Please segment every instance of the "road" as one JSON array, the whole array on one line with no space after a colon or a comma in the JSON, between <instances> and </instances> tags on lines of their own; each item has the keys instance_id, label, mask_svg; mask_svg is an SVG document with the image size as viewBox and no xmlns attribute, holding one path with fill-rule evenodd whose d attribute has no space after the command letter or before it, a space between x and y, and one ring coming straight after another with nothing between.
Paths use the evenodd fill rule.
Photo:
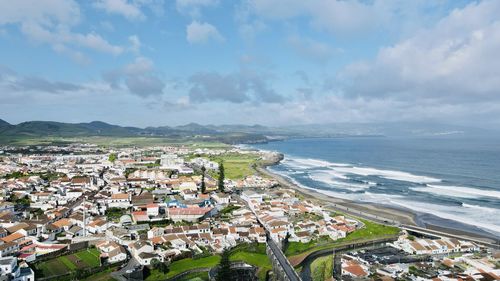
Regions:
<instances>
[{"instance_id":1,"label":"road","mask_svg":"<svg viewBox=\"0 0 500 281\"><path fill-rule=\"evenodd\" d=\"M266 234L266 243L269 247L278 261L285 274L290 281L299 281L301 280L294 268L293 268L284 254L273 239L272 239L270 235L270 231L255 212L255 211L247 202L243 200L247 206L252 212L261 226L264 227Z\"/></svg>"},{"instance_id":2,"label":"road","mask_svg":"<svg viewBox=\"0 0 500 281\"><path fill-rule=\"evenodd\" d=\"M491 243L473 238L465 237L458 235L443 232L415 226L405 225L401 225L401 228L411 231L432 236L455 238L461 240L472 242L476 243L476 244L496 249L500 249L500 244L496 243Z\"/></svg>"},{"instance_id":3,"label":"road","mask_svg":"<svg viewBox=\"0 0 500 281\"><path fill-rule=\"evenodd\" d=\"M276 244L272 238L271 238L266 229L267 243L274 255L278 261L285 274L290 281L297 281L301 280L295 270L291 265L281 250Z\"/></svg>"}]
</instances>

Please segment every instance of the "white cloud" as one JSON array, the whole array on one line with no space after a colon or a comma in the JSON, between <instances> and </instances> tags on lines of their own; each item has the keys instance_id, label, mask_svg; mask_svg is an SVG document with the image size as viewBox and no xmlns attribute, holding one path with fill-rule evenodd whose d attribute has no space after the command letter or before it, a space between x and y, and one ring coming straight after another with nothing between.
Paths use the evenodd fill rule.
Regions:
<instances>
[{"instance_id":1,"label":"white cloud","mask_svg":"<svg viewBox=\"0 0 500 281\"><path fill-rule=\"evenodd\" d=\"M130 49L131 51L135 53L139 53L142 46L142 44L138 36L136 35L131 35L133 36L129 36L129 38L128 38L131 44Z\"/></svg>"},{"instance_id":2,"label":"white cloud","mask_svg":"<svg viewBox=\"0 0 500 281\"><path fill-rule=\"evenodd\" d=\"M80 18L80 10L78 5L75 1L69 0L68 1L62 0L18 0L14 1L0 1L0 25L9 24L16 24L27 21L34 22L44 26L52 26L61 24L68 25L73 25L79 22Z\"/></svg>"},{"instance_id":3,"label":"white cloud","mask_svg":"<svg viewBox=\"0 0 500 281\"><path fill-rule=\"evenodd\" d=\"M123 53L123 48L112 44L98 34L92 32L88 33L83 33L73 32L72 29L80 22L80 10L78 4L74 1L70 0L66 1L60 0L40 0L36 1L22 0L12 2L0 1L0 25L12 24L19 26L22 33L35 42L43 43L51 45L54 50L61 53L69 54L71 57L81 61L86 60L81 52L73 48L86 48L101 52L117 55Z\"/></svg>"},{"instance_id":4,"label":"white cloud","mask_svg":"<svg viewBox=\"0 0 500 281\"><path fill-rule=\"evenodd\" d=\"M162 95L165 87L165 82L159 77L158 73L156 73L153 61L144 57L137 57L133 62L128 64L121 68L104 74L104 80L106 80L113 89L124 89L133 94L142 97L146 97Z\"/></svg>"},{"instance_id":5,"label":"white cloud","mask_svg":"<svg viewBox=\"0 0 500 281\"><path fill-rule=\"evenodd\" d=\"M391 30L394 29L402 30L409 29L414 29L417 22L419 26L428 24L441 15L442 9L451 0L435 1L375 0L371 1L343 0L247 0L247 8L256 15L265 19L282 21L297 18L305 18L310 24L318 29L338 34L340 33L352 36L354 34L364 34L382 28Z\"/></svg>"},{"instance_id":6,"label":"white cloud","mask_svg":"<svg viewBox=\"0 0 500 281\"><path fill-rule=\"evenodd\" d=\"M124 71L127 75L138 75L142 73L149 72L153 71L154 67L154 65L153 61L147 58L143 57L137 57L133 62L125 66Z\"/></svg>"},{"instance_id":7,"label":"white cloud","mask_svg":"<svg viewBox=\"0 0 500 281\"><path fill-rule=\"evenodd\" d=\"M111 14L118 14L123 16L130 20L141 20L145 19L145 16L141 10L139 5L133 1L123 0L97 0L94 4L95 8L101 9Z\"/></svg>"},{"instance_id":8,"label":"white cloud","mask_svg":"<svg viewBox=\"0 0 500 281\"><path fill-rule=\"evenodd\" d=\"M187 27L187 41L192 44L201 43L205 43L210 40L220 41L224 41L224 39L219 32L216 27L208 23L201 23L197 21L193 21Z\"/></svg>"},{"instance_id":9,"label":"white cloud","mask_svg":"<svg viewBox=\"0 0 500 281\"><path fill-rule=\"evenodd\" d=\"M407 99L418 100L419 98L438 99L443 103L450 103L455 104L475 100L500 100L498 93L500 86L500 62L498 54L500 47L500 1L484 1L479 3L473 3L462 9L454 10L451 14L440 21L435 27L423 30L414 36L400 42L391 47L383 48L379 53L374 61L362 62L348 66L338 77L349 85L343 91L348 95L372 97L389 96L400 99Z\"/></svg>"}]
</instances>

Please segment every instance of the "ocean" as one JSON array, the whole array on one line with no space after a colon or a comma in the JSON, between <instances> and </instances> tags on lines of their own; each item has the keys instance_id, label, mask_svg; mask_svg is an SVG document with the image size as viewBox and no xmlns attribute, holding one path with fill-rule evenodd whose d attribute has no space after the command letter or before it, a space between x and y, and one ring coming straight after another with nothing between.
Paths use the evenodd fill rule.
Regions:
<instances>
[{"instance_id":1,"label":"ocean","mask_svg":"<svg viewBox=\"0 0 500 281\"><path fill-rule=\"evenodd\" d=\"M469 231L481 232L485 231L500 238L500 139L445 137L411 138L371 137L349 137L347 138L296 139L253 145L257 149L276 151L284 154L285 158L280 164L270 167L271 171L281 175L306 188L312 188L331 196L362 202L369 202L409 209L417 213L417 221L421 226L426 223Z\"/></svg>"}]
</instances>

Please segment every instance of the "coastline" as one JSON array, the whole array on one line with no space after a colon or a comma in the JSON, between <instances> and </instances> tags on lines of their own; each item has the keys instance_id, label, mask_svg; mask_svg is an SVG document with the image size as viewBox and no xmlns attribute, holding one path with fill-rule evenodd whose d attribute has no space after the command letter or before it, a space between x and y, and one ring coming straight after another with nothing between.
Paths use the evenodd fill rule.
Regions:
<instances>
[{"instance_id":1,"label":"coastline","mask_svg":"<svg viewBox=\"0 0 500 281\"><path fill-rule=\"evenodd\" d=\"M390 223L400 225L418 226L433 230L474 239L479 239L489 243L494 243L499 238L478 228L477 231L464 231L457 222L455 228L447 227L433 224L420 222L419 217L423 215L430 215L425 213L420 214L412 210L406 209L399 207L366 202L357 202L332 196L321 192L316 189L300 186L283 176L269 170L268 167L278 165L284 157L281 153L280 156L274 161L263 164L256 167L257 172L272 178L276 180L282 187L292 189L307 199L334 211L338 211L363 218L382 223ZM452 225L454 221L450 221Z\"/></svg>"}]
</instances>

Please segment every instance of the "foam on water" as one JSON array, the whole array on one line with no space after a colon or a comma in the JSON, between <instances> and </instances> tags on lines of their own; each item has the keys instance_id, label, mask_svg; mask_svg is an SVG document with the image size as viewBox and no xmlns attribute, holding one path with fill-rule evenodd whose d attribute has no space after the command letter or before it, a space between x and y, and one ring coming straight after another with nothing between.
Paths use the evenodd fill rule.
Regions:
<instances>
[{"instance_id":1,"label":"foam on water","mask_svg":"<svg viewBox=\"0 0 500 281\"><path fill-rule=\"evenodd\" d=\"M496 235L500 235L500 216L492 216L500 211L494 208L465 204L461 206L452 206L420 201L414 201L405 196L390 194L370 193L368 188L382 183L372 179L370 181L358 178L354 179L353 175L364 177L375 176L388 180L392 180L425 185L409 187L411 190L445 196L474 199L483 197L500 198L500 191L478 189L470 187L438 185L442 180L436 178L399 171L379 169L368 167L360 167L349 164L335 163L328 161L293 157L287 159L281 163L289 172L272 169L287 178L297 185L329 196L356 201L384 204L403 207L422 213L428 213L443 218L457 221L479 227ZM316 182L320 182L332 188L328 190L309 187L301 183L292 176L297 174L305 174L310 179ZM350 183L349 180L357 180L362 183ZM343 189L351 192L342 192Z\"/></svg>"},{"instance_id":2,"label":"foam on water","mask_svg":"<svg viewBox=\"0 0 500 281\"><path fill-rule=\"evenodd\" d=\"M350 164L342 163L337 163L321 160L301 158L293 157L285 159L282 163L287 166L297 169L311 169L320 168L329 169L334 176L345 178L349 174L365 176L377 176L388 179L417 183L435 183L440 182L442 180L426 176L412 174L407 172L388 170L378 169L370 167L358 167Z\"/></svg>"},{"instance_id":3,"label":"foam on water","mask_svg":"<svg viewBox=\"0 0 500 281\"><path fill-rule=\"evenodd\" d=\"M417 183L431 183L440 182L442 180L426 176L416 175L409 173L400 171L384 170L372 168L364 167L339 167L335 170L348 174L353 174L365 176L377 176L388 179L403 181Z\"/></svg>"},{"instance_id":4,"label":"foam on water","mask_svg":"<svg viewBox=\"0 0 500 281\"><path fill-rule=\"evenodd\" d=\"M299 167L309 168L324 167L328 167L332 166L337 167L348 167L352 166L349 164L339 163L335 163L328 161L306 158L292 157L288 157L283 160L284 164L285 163L293 165Z\"/></svg>"},{"instance_id":5,"label":"foam on water","mask_svg":"<svg viewBox=\"0 0 500 281\"><path fill-rule=\"evenodd\" d=\"M333 187L338 188L347 189L353 191L361 191L369 188L371 186L367 184L350 183L342 181L336 180L336 178L345 179L349 179L342 175L338 175L337 173L330 171L315 171L313 172L309 172L309 178L315 181L324 183Z\"/></svg>"},{"instance_id":6,"label":"foam on water","mask_svg":"<svg viewBox=\"0 0 500 281\"><path fill-rule=\"evenodd\" d=\"M421 192L426 192L435 194L439 195L464 198L469 198L488 197L500 199L500 193L499 191L480 189L468 187L456 186L431 185L428 185L424 187L416 187L411 189Z\"/></svg>"},{"instance_id":7,"label":"foam on water","mask_svg":"<svg viewBox=\"0 0 500 281\"><path fill-rule=\"evenodd\" d=\"M476 226L496 235L500 235L500 217L491 215L498 213L498 209L464 204L460 207L454 206L448 206L429 203L419 202L408 200L391 200L393 204L420 212L428 213L439 217L452 220L471 225Z\"/></svg>"}]
</instances>

